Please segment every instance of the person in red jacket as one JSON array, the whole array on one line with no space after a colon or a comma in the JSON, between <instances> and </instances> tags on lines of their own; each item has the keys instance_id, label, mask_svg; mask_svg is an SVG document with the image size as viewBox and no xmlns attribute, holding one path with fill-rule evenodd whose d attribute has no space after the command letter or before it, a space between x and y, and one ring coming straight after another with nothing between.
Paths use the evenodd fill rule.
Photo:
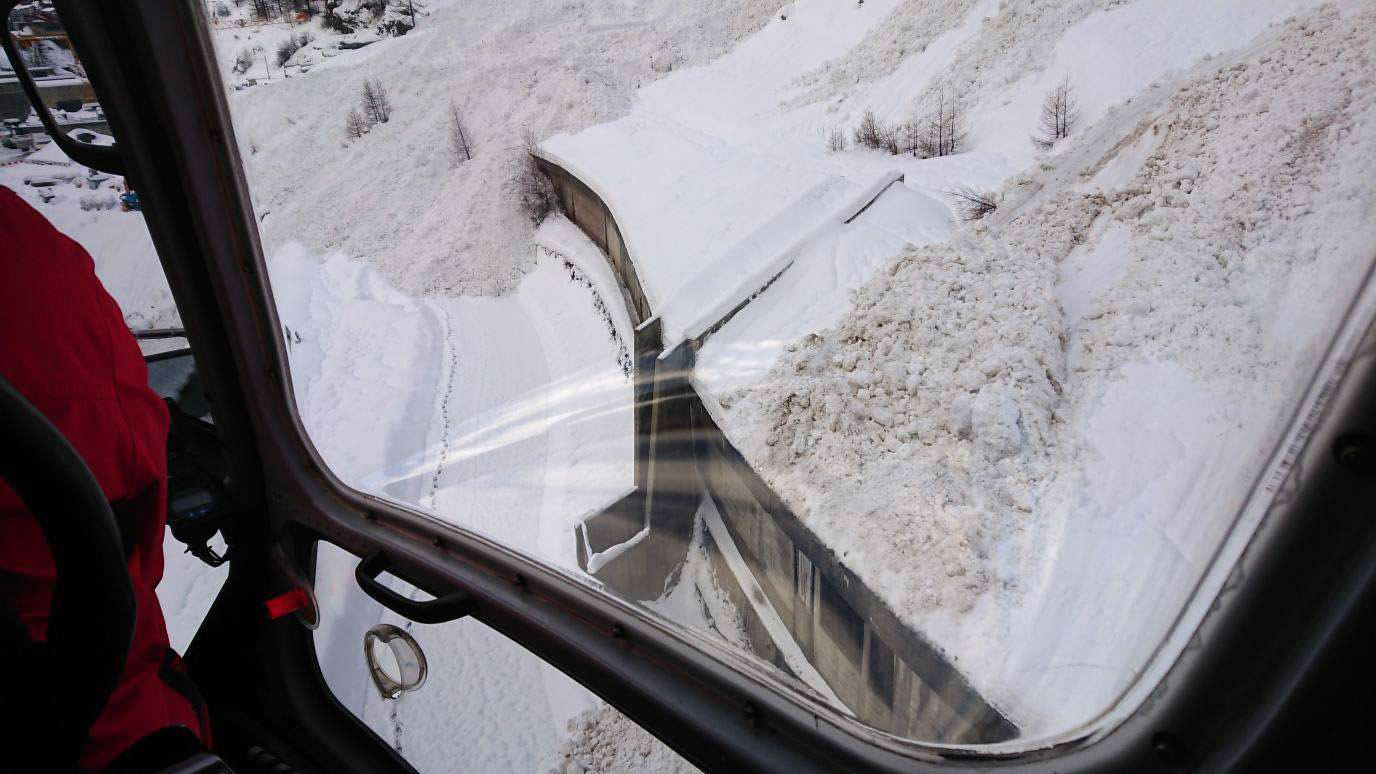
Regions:
<instances>
[{"instance_id":1,"label":"person in red jacket","mask_svg":"<svg viewBox=\"0 0 1376 774\"><path fill-rule=\"evenodd\" d=\"M45 218L8 188L0 187L0 366L0 373L60 430L85 461L110 502L125 541L137 612L133 643L120 682L91 730L78 760L81 771L99 771L141 738L169 726L184 725L206 741L209 729L202 704L169 641L155 589L163 573L162 543L166 517L168 409L148 386L145 361L118 308L95 274L92 258L79 244L57 231ZM0 480L0 601L19 619L36 642L44 638L56 574L44 536L13 490Z\"/></svg>"}]
</instances>

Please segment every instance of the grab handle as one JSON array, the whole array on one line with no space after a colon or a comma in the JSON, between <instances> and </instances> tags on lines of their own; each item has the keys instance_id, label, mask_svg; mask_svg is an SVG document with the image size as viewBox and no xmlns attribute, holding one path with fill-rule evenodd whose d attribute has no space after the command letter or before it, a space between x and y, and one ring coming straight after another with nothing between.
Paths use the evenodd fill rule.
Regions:
<instances>
[{"instance_id":1,"label":"grab handle","mask_svg":"<svg viewBox=\"0 0 1376 774\"><path fill-rule=\"evenodd\" d=\"M456 591L432 600L416 600L410 599L388 588L377 580L378 575L390 569L385 554L377 550L359 563L355 572L356 581L367 595L398 615L418 623L435 624L455 620L471 614L473 607L472 597L464 591Z\"/></svg>"}]
</instances>

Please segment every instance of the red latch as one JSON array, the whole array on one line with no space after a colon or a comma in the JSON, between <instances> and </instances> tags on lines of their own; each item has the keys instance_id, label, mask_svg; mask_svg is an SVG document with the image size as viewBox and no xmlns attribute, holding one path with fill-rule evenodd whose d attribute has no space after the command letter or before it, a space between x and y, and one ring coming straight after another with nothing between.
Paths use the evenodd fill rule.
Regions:
<instances>
[{"instance_id":1,"label":"red latch","mask_svg":"<svg viewBox=\"0 0 1376 774\"><path fill-rule=\"evenodd\" d=\"M275 620L289 614L309 606L310 602L309 596L304 589L299 587L268 600L264 603L269 619Z\"/></svg>"}]
</instances>

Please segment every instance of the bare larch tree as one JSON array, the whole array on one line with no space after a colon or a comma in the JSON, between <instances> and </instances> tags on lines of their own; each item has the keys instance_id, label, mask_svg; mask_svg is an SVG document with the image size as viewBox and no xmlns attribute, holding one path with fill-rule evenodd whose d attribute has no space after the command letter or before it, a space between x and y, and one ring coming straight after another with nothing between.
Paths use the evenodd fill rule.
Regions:
<instances>
[{"instance_id":1,"label":"bare larch tree","mask_svg":"<svg viewBox=\"0 0 1376 774\"><path fill-rule=\"evenodd\" d=\"M957 189L945 191L952 200L959 216L962 221L972 221L981 219L997 209L997 201L993 194L963 186Z\"/></svg>"},{"instance_id":2,"label":"bare larch tree","mask_svg":"<svg viewBox=\"0 0 1376 774\"><path fill-rule=\"evenodd\" d=\"M364 114L371 123L387 123L393 110L386 90L379 79L364 79L361 101Z\"/></svg>"},{"instance_id":3,"label":"bare larch tree","mask_svg":"<svg viewBox=\"0 0 1376 774\"><path fill-rule=\"evenodd\" d=\"M845 150L847 146L847 139L844 131L840 126L835 126L824 130L824 138L827 150L834 152L840 152Z\"/></svg>"},{"instance_id":4,"label":"bare larch tree","mask_svg":"<svg viewBox=\"0 0 1376 774\"><path fill-rule=\"evenodd\" d=\"M452 100L449 107L449 139L451 155L454 163L458 164L472 159L471 134L463 119L460 110Z\"/></svg>"},{"instance_id":5,"label":"bare larch tree","mask_svg":"<svg viewBox=\"0 0 1376 774\"><path fill-rule=\"evenodd\" d=\"M348 137L356 139L362 136L368 132L370 127L368 119L357 109L352 109L347 116L346 121L346 133Z\"/></svg>"},{"instance_id":6,"label":"bare larch tree","mask_svg":"<svg viewBox=\"0 0 1376 774\"><path fill-rule=\"evenodd\" d=\"M960 98L954 88L937 88L927 96L925 113L914 121L910 130L910 151L915 155L925 158L951 155L959 152L964 145L966 134L966 125Z\"/></svg>"},{"instance_id":7,"label":"bare larch tree","mask_svg":"<svg viewBox=\"0 0 1376 774\"><path fill-rule=\"evenodd\" d=\"M1048 93L1042 106L1040 124L1040 134L1032 138L1035 145L1043 149L1049 149L1058 141L1068 136L1077 121L1079 113L1078 104L1068 77Z\"/></svg>"},{"instance_id":8,"label":"bare larch tree","mask_svg":"<svg viewBox=\"0 0 1376 774\"><path fill-rule=\"evenodd\" d=\"M887 152L896 155L900 152L899 145L899 133L896 128L888 125L876 117L872 110L866 110L853 134L854 141L857 145Z\"/></svg>"}]
</instances>

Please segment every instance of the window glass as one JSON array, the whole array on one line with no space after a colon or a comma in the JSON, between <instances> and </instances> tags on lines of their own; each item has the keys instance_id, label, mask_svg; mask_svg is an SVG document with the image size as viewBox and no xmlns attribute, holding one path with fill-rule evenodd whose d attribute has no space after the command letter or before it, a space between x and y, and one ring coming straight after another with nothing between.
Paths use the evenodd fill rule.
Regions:
<instances>
[{"instance_id":1,"label":"window glass","mask_svg":"<svg viewBox=\"0 0 1376 774\"><path fill-rule=\"evenodd\" d=\"M68 158L52 140L21 86L11 61L0 57L0 182L41 212L57 229L83 246L92 256L98 277L119 306L132 331L181 327L178 314L143 218L137 194L124 178L82 166ZM99 101L51 3L37 2L18 6L9 14L6 30L60 130L84 142L109 145L115 141ZM184 345L184 341L146 345L147 352Z\"/></svg>"},{"instance_id":2,"label":"window glass","mask_svg":"<svg viewBox=\"0 0 1376 774\"><path fill-rule=\"evenodd\" d=\"M472 618L436 625L420 625L396 615L363 594L353 577L358 558L324 542L318 545L315 590L322 614L315 640L317 655L327 683L339 701L420 771L585 771L591 762L607 755L654 755L655 771L696 771L691 766L556 669ZM380 623L397 626L415 639L426 659L427 675L424 684L394 700L384 698L370 678L363 657L365 634ZM400 580L384 575L383 582L412 598L427 596ZM620 728L622 741L604 746L601 725ZM625 766L615 770L628 771L639 767Z\"/></svg>"},{"instance_id":3,"label":"window glass","mask_svg":"<svg viewBox=\"0 0 1376 774\"><path fill-rule=\"evenodd\" d=\"M186 339L171 335L182 324L144 219L138 194L123 177L88 168L72 160L53 142L20 84L13 62L0 56L0 183L33 207L59 231L85 249L103 286L119 307L130 330L139 336L144 355L155 356L149 368L150 387L195 416L210 420L210 408L201 391L189 350L175 356L170 350L186 350ZM116 140L81 62L52 3L42 1L17 5L7 18L5 33L13 40L22 60L19 64L34 78L40 97L62 131L80 142L108 145ZM157 589L173 647L182 652L187 647L224 580L225 571L212 569L190 554L168 531L164 539L165 573ZM22 260L45 261L44 254L17 256ZM223 553L224 543L216 538L213 545Z\"/></svg>"},{"instance_id":4,"label":"window glass","mask_svg":"<svg viewBox=\"0 0 1376 774\"><path fill-rule=\"evenodd\" d=\"M589 3L305 0L286 4L216 2L207 7L306 429L329 466L350 486L422 508L437 519L483 533L755 659L859 723L922 742L1027 748L1094 723L1135 690L1176 626L1193 627L1198 603L1216 592L1214 557L1228 561L1274 490L1275 461L1342 325L1364 327L1372 310L1357 303L1373 258L1369 212L1376 201L1376 4L1283 0L1097 2ZM580 715L593 735L618 727L614 715Z\"/></svg>"}]
</instances>

